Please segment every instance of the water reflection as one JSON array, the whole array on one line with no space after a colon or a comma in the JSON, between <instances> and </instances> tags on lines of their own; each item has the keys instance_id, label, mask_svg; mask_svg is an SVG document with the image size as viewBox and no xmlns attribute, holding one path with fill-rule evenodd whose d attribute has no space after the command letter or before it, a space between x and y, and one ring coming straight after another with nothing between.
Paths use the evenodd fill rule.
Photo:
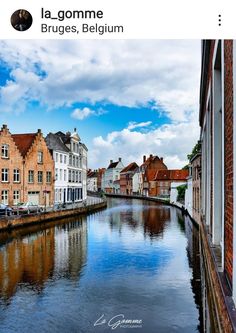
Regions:
<instances>
[{"instance_id":1,"label":"water reflection","mask_svg":"<svg viewBox=\"0 0 236 333\"><path fill-rule=\"evenodd\" d=\"M42 291L45 282L50 279L54 280L58 278L65 277L71 279L78 279L80 274L81 269L86 261L87 234L86 229L86 225L80 221L62 221L57 226L49 224L39 231L39 227L33 227L26 232L25 230L15 231L9 234L5 232L0 235L0 240L3 244L0 248L0 297L8 301L14 294L18 288L32 289L38 292Z\"/></svg>"},{"instance_id":2,"label":"water reflection","mask_svg":"<svg viewBox=\"0 0 236 333\"><path fill-rule=\"evenodd\" d=\"M106 325L94 327L94 323L103 313L108 319L121 313L127 318L142 319L142 327L131 332L150 333L163 333L176 332L187 333L201 331L201 317L199 317L201 306L199 272L198 244L197 233L190 221L182 217L181 212L175 208L137 200L111 199L107 209L83 218L65 220L58 223L51 223L42 227L36 226L29 229L0 234L0 332L8 333L13 332L50 332L63 333L71 332L100 333L111 332L111 328ZM118 328L123 332L130 332L130 329Z\"/></svg>"}]
</instances>

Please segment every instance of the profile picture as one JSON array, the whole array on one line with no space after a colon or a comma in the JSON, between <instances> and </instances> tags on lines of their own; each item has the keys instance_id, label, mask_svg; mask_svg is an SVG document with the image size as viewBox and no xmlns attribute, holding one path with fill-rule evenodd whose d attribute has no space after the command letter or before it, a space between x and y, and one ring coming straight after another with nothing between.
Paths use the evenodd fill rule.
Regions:
<instances>
[{"instance_id":1,"label":"profile picture","mask_svg":"<svg viewBox=\"0 0 236 333\"><path fill-rule=\"evenodd\" d=\"M32 16L28 11L23 9L19 9L12 14L11 19L11 24L13 27L15 29L19 31L24 31L28 30L31 26L33 21Z\"/></svg>"}]
</instances>

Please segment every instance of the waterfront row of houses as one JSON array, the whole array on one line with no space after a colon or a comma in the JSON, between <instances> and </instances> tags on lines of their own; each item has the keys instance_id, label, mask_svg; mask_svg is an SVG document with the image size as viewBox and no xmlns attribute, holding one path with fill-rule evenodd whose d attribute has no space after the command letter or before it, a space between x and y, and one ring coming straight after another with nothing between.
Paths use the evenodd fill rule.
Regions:
<instances>
[{"instance_id":1,"label":"waterfront row of houses","mask_svg":"<svg viewBox=\"0 0 236 333\"><path fill-rule=\"evenodd\" d=\"M40 129L35 133L11 134L6 125L3 125L0 131L0 174L0 202L7 205L16 205L21 202L31 202L38 205L49 206L55 203L76 202L86 199L87 193L86 184L87 180L87 148L81 141L76 129L72 133L68 132L65 134L61 132L49 133L45 139Z\"/></svg>"},{"instance_id":2,"label":"waterfront row of houses","mask_svg":"<svg viewBox=\"0 0 236 333\"><path fill-rule=\"evenodd\" d=\"M99 169L101 182L101 188L95 185L98 183L98 170L88 172L88 188L92 191L96 192L101 190L106 193L110 193L130 195L142 195L147 196L169 198L171 194L171 190L175 190L180 185L187 184L188 170L181 170L177 169L173 170L169 170L165 164L162 157L160 158L151 154L149 157L143 156L143 162L139 167L135 161L126 166L125 167L120 157L117 162L112 160L111 159L107 169Z\"/></svg>"}]
</instances>

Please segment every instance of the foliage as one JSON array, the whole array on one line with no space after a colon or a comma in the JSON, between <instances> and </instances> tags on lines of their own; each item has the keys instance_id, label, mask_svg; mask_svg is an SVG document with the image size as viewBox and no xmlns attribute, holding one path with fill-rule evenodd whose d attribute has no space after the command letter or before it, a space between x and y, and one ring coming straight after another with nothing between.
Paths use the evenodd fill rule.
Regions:
<instances>
[{"instance_id":1,"label":"foliage","mask_svg":"<svg viewBox=\"0 0 236 333\"><path fill-rule=\"evenodd\" d=\"M183 185L181 185L177 187L178 194L177 197L177 201L179 202L183 202L185 198L185 192L187 188L187 185L185 184Z\"/></svg>"},{"instance_id":2,"label":"foliage","mask_svg":"<svg viewBox=\"0 0 236 333\"><path fill-rule=\"evenodd\" d=\"M189 164L185 165L182 169L183 170L188 170L189 168Z\"/></svg>"},{"instance_id":3,"label":"foliage","mask_svg":"<svg viewBox=\"0 0 236 333\"><path fill-rule=\"evenodd\" d=\"M195 155L201 151L201 143L202 142L198 141L192 150L191 154L188 154L187 157L189 160L190 162L191 160Z\"/></svg>"}]
</instances>

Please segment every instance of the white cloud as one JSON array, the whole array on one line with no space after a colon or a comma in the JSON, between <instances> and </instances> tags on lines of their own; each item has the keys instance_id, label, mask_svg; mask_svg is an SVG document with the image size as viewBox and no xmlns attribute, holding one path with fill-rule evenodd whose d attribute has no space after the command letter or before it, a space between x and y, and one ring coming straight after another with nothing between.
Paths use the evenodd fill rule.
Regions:
<instances>
[{"instance_id":1,"label":"white cloud","mask_svg":"<svg viewBox=\"0 0 236 333\"><path fill-rule=\"evenodd\" d=\"M72 118L79 119L77 120L82 120L95 113L95 111L94 111L89 108L86 107L82 109L75 109L71 114Z\"/></svg>"},{"instance_id":2,"label":"white cloud","mask_svg":"<svg viewBox=\"0 0 236 333\"><path fill-rule=\"evenodd\" d=\"M198 105L198 97L200 66L200 41L180 40L110 40L74 41L67 40L53 41L39 40L35 41L23 40L12 40L0 42L0 59L12 68L11 79L0 92L0 102L5 104L7 110L15 110L16 106L14 99L6 98L7 93L3 89L16 92L18 103L26 106L28 100L35 99L45 107L51 109L59 107L67 107L79 102L93 103L104 101L122 106L136 107L147 104L152 100L153 107L158 106L174 121L184 121L189 113L196 112ZM20 68L21 75L17 75L15 71Z\"/></svg>"},{"instance_id":3,"label":"white cloud","mask_svg":"<svg viewBox=\"0 0 236 333\"><path fill-rule=\"evenodd\" d=\"M101 109L96 110L96 111L91 109L87 107L82 108L84 109L78 109L80 108L75 109L71 114L71 117L78 120L82 120L92 115L99 116L103 115L103 114L107 113L107 111L100 108Z\"/></svg>"},{"instance_id":4,"label":"white cloud","mask_svg":"<svg viewBox=\"0 0 236 333\"><path fill-rule=\"evenodd\" d=\"M92 147L90 147L89 160L89 166L93 168L105 166L106 168L110 159L117 160L118 157L122 157L124 165L134 161L135 161L141 165L143 156L151 154L163 157L166 164L170 169L177 168L182 168L187 162L187 153L189 153L199 137L199 130L194 120L189 122L177 123L165 125L155 129L151 129L148 133L141 133L128 127L120 131L115 131L108 134L105 138L101 136L94 138Z\"/></svg>"},{"instance_id":5,"label":"white cloud","mask_svg":"<svg viewBox=\"0 0 236 333\"><path fill-rule=\"evenodd\" d=\"M147 127L153 123L150 121L146 122L143 122L139 123L133 122L129 122L127 129L131 130L137 128Z\"/></svg>"}]
</instances>

